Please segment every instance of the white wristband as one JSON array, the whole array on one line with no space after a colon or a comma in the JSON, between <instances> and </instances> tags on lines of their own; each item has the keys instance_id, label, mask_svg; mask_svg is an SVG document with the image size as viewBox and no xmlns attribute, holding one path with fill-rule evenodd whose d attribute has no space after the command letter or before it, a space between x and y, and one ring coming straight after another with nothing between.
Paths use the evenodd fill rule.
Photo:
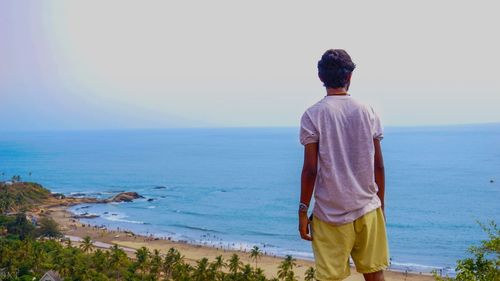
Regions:
<instances>
[{"instance_id":1,"label":"white wristband","mask_svg":"<svg viewBox=\"0 0 500 281\"><path fill-rule=\"evenodd\" d=\"M308 209L308 206L304 203L301 202L299 205L299 212L303 212L307 213Z\"/></svg>"}]
</instances>

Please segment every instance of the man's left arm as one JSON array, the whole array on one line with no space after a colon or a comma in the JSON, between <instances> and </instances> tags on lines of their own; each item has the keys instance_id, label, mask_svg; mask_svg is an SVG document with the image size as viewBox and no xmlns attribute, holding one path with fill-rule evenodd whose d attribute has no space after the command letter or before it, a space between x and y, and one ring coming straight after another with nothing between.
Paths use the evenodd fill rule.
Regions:
<instances>
[{"instance_id":1,"label":"man's left arm","mask_svg":"<svg viewBox=\"0 0 500 281\"><path fill-rule=\"evenodd\" d=\"M375 156L374 157L374 175L375 181L378 187L378 190L377 195L379 198L381 202L381 208L385 215L385 172L384 163L383 159L381 146L380 139L374 139Z\"/></svg>"}]
</instances>

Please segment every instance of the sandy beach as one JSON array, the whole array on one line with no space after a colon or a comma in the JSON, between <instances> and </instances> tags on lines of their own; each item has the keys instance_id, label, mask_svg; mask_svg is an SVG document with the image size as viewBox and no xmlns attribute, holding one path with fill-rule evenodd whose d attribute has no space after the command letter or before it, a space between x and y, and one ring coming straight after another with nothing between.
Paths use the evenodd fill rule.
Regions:
<instances>
[{"instance_id":1,"label":"sandy beach","mask_svg":"<svg viewBox=\"0 0 500 281\"><path fill-rule=\"evenodd\" d=\"M254 261L250 259L249 253L237 251L221 249L172 241L165 239L157 239L133 234L127 231L123 231L109 230L92 226L86 225L73 218L73 214L68 211L66 204L50 204L39 209L52 217L60 226L60 230L78 245L78 240L86 236L90 236L94 242L95 246L101 248L106 248L111 245L116 244L126 251L128 255L134 257L134 250L144 246L152 250L157 249L163 254L173 247L180 251L187 262L194 263L201 258L206 257L212 261L216 256L222 255L227 261L233 253L237 253L240 257L243 263L248 263L254 266ZM258 261L258 267L262 268L268 277L276 276L278 266L283 259L279 257L269 256L264 255ZM386 271L385 276L388 281L396 280L415 281L428 281L435 279L431 276L422 274L407 274L403 272ZM299 280L303 280L304 274L309 267L314 266L314 262L306 260L297 259L295 271ZM346 279L351 281L364 280L361 274L357 273L353 267L351 270L352 275Z\"/></svg>"}]
</instances>

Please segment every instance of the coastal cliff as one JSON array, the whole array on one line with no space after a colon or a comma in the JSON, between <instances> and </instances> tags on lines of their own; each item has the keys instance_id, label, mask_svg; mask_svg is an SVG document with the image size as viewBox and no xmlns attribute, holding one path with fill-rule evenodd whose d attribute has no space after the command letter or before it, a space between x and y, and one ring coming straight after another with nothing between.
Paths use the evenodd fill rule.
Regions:
<instances>
[{"instance_id":1,"label":"coastal cliff","mask_svg":"<svg viewBox=\"0 0 500 281\"><path fill-rule=\"evenodd\" d=\"M40 211L44 207L48 208L56 206L71 206L84 203L101 203L124 202L130 202L136 199L145 198L136 192L121 192L109 198L104 199L89 197L76 197L68 196L58 193L53 193L38 183L26 182L12 182L0 182L0 213L4 214L31 211Z\"/></svg>"}]
</instances>

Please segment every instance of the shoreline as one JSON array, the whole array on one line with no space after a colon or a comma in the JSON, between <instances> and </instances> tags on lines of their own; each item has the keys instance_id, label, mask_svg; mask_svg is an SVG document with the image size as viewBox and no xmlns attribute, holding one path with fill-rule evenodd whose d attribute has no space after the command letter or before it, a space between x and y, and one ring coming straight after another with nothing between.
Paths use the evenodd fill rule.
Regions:
<instances>
[{"instance_id":1,"label":"shoreline","mask_svg":"<svg viewBox=\"0 0 500 281\"><path fill-rule=\"evenodd\" d=\"M143 246L147 247L151 251L157 249L164 255L171 247L175 248L181 252L187 262L195 264L196 261L204 257L208 258L211 262L217 255L222 255L225 260L228 260L232 254L238 254L242 262L255 266L255 262L249 258L249 252L230 249L220 248L188 243L184 241L174 241L167 239L151 236L140 235L123 229L117 230L111 230L106 228L84 223L78 219L74 218L74 214L69 209L70 207L85 203L92 203L76 200L64 201L57 199L58 202L52 202L43 206L33 213L37 215L44 214L50 216L59 224L60 230L65 236L76 243L85 236L90 236L96 247L105 249L111 245L116 244L124 249L129 256L135 256L134 251ZM391 269L384 272L387 281L397 280L418 281L427 281L434 280L433 276L426 273L405 272ZM263 254L256 265L265 271L266 276L270 277L277 276L278 265L283 261L283 257ZM300 258L296 258L296 266L294 270L299 280L303 280L305 271L310 267L314 267L314 261ZM354 268L351 268L351 276L344 280L364 280L361 274L356 272Z\"/></svg>"}]
</instances>

